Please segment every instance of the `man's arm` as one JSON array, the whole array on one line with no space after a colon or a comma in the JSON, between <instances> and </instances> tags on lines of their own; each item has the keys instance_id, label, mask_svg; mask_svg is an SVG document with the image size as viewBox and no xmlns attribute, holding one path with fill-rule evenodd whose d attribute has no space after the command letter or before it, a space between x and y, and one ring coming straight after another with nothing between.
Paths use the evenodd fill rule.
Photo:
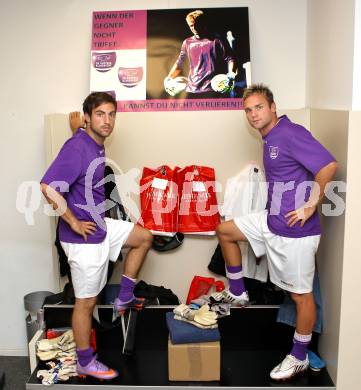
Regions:
<instances>
[{"instance_id":1,"label":"man's arm","mask_svg":"<svg viewBox=\"0 0 361 390\"><path fill-rule=\"evenodd\" d=\"M181 74L182 70L182 67L187 56L186 49L187 45L186 40L182 43L182 46L178 57L174 64L170 70L166 78L172 78L172 79L177 77Z\"/></svg>"},{"instance_id":2,"label":"man's arm","mask_svg":"<svg viewBox=\"0 0 361 390\"><path fill-rule=\"evenodd\" d=\"M324 196L325 187L333 178L336 172L337 168L337 162L333 161L324 167L316 174L315 179L315 184L312 189L309 199L306 204L302 207L296 210L290 212L286 214L286 218L289 218L287 224L291 227L295 225L299 221L301 221L300 225L303 227L307 220L314 214L316 210L318 205L321 201Z\"/></svg>"},{"instance_id":3,"label":"man's arm","mask_svg":"<svg viewBox=\"0 0 361 390\"><path fill-rule=\"evenodd\" d=\"M45 197L48 202L63 220L68 223L72 230L83 237L86 242L88 234L93 234L96 230L96 225L94 222L86 221L80 221L76 218L71 210L67 206L66 200L64 198L61 194L45 183L40 183L41 191Z\"/></svg>"},{"instance_id":4,"label":"man's arm","mask_svg":"<svg viewBox=\"0 0 361 390\"><path fill-rule=\"evenodd\" d=\"M237 68L236 64L234 60L229 60L228 63L228 74L230 75L234 75L233 79L236 76L238 71Z\"/></svg>"},{"instance_id":5,"label":"man's arm","mask_svg":"<svg viewBox=\"0 0 361 390\"><path fill-rule=\"evenodd\" d=\"M168 77L170 78L174 78L178 76L179 76L179 73L180 75L182 69L181 68L176 61L175 63L169 72L167 76L168 79Z\"/></svg>"}]
</instances>

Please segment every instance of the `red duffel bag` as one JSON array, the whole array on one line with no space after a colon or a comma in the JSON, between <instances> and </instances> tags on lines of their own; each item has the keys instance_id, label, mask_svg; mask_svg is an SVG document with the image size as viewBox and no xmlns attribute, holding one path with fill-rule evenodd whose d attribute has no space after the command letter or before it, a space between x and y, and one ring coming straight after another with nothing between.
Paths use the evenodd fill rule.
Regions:
<instances>
[{"instance_id":1,"label":"red duffel bag","mask_svg":"<svg viewBox=\"0 0 361 390\"><path fill-rule=\"evenodd\" d=\"M198 166L192 165L179 170L178 175L179 203L178 224L178 232L185 233L215 234L216 227L220 222L220 218L216 196L215 185L215 173L214 169L210 167Z\"/></svg>"},{"instance_id":2,"label":"red duffel bag","mask_svg":"<svg viewBox=\"0 0 361 390\"><path fill-rule=\"evenodd\" d=\"M173 235L177 232L178 208L178 197L177 174L179 168L172 169L165 165L153 169L145 167L140 182L140 194L141 216L138 224L152 231L152 233L159 235Z\"/></svg>"}]
</instances>

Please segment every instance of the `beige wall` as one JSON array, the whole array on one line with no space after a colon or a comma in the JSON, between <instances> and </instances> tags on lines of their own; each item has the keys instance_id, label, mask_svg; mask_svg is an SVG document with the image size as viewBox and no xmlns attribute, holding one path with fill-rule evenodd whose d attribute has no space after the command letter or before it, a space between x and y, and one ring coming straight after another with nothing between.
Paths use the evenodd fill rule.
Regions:
<instances>
[{"instance_id":1,"label":"beige wall","mask_svg":"<svg viewBox=\"0 0 361 390\"><path fill-rule=\"evenodd\" d=\"M52 238L50 233L51 219L43 214L41 204L35 214L35 226L27 225L24 216L15 209L15 201L18 187L23 181L40 179L47 165L45 157L44 114L80 109L82 101L89 91L89 78L91 23L91 12L97 10L165 8L210 7L230 7L249 6L252 70L254 80L267 82L274 88L280 107L296 108L305 107L306 82L306 56L307 0L200 0L195 3L189 0L116 0L112 1L96 0L66 0L62 1L26 0L0 1L2 21L0 28L4 58L0 63L0 79L1 87L0 102L2 113L2 143L16 147L5 147L1 156L1 167L7 167L11 162L11 169L6 169L1 174L7 190L2 192L0 206L2 219L7 222L0 226L1 247L0 278L0 293L1 307L7 312L7 320L0 324L0 354L10 355L27 354L26 344L23 296L30 291L59 289L53 278L57 271L52 262ZM149 132L165 116L149 113L124 115L127 136L133 127L137 135L140 130ZM223 132L222 122L232 126L235 120L230 112L218 112L217 122ZM194 116L187 113L171 114L183 123ZM231 171L236 172L238 161L230 162ZM201 128L207 132L208 121L203 121ZM198 153L202 161L206 159L203 149ZM3 299L9 292L13 292L11 300ZM226 131L239 132L238 123L235 129ZM167 135L173 129L170 124ZM197 135L199 127L195 121ZM202 112L201 118L208 117Z\"/></svg>"},{"instance_id":2,"label":"beige wall","mask_svg":"<svg viewBox=\"0 0 361 390\"><path fill-rule=\"evenodd\" d=\"M350 110L352 106L354 41L355 15L355 0L308 0L307 27L307 63L306 67L307 75L307 106L312 108L344 110Z\"/></svg>"},{"instance_id":3,"label":"beige wall","mask_svg":"<svg viewBox=\"0 0 361 390\"><path fill-rule=\"evenodd\" d=\"M15 0L2 7L3 22L0 26L0 33L4 37L2 49L7 53L5 61L0 62L2 122L2 139L5 145L16 145L16 148L5 148L1 156L3 167L12 166L2 172L7 191L2 193L1 214L4 222L0 228L1 237L0 292L1 306L7 313L7 320L2 322L0 329L0 354L26 354L25 319L22 297L30 291L45 289L57 290L57 267L52 261L52 238L50 234L51 221L39 210L35 216L35 226L27 226L24 216L16 211L14 201L18 187L24 180L39 180L46 166L43 123L43 113L67 112L78 107L89 89L90 18L92 10L121 9L146 9L150 2L143 0L105 2L101 0L52 2ZM308 106L323 108L349 109L351 105L352 63L353 0L339 1L315 0L226 0L222 2L199 0L196 7L217 6L249 6L252 69L254 81L264 81L274 89L279 107L298 108ZM188 157L178 153L163 153L169 160L174 157L174 163L185 163L197 157L201 162L216 166L218 178L224 183L227 175L233 175L249 154L260 153L258 142L250 130L242 125L241 113L219 112L220 113L122 114L118 125L119 139L109 145L110 153L126 167L142 165L136 160L139 155L142 164L151 164L161 160L159 154L152 160L144 154L145 142L137 146L137 154L129 156L129 163L118 153L128 147L120 141L128 137L132 140L153 128L161 128L159 136L165 134L169 138L157 140L166 145L177 133L174 126L165 126L170 122L188 122L190 118L196 119L196 132L190 133L191 125L184 130L184 139L199 141L203 134L224 134L229 141L222 153L210 155L205 148L191 149ZM357 178L358 158L356 125L350 134L353 170L348 176L352 198L348 197L349 210L346 218L345 267L343 271L344 289L342 300L338 390L349 390L357 380L356 356L361 348L355 334L360 330L360 321L356 311L358 303L353 301L353 277L359 270L354 253L360 253L357 238L351 234L358 231ZM196 266L203 271L215 244L214 238L187 238L182 248L171 256L154 254L147 263L143 272L153 281L161 280L158 270L172 275L171 285L182 282L191 275L185 268ZM341 273L342 256L338 259L328 250L324 239L320 249L320 268L323 276L330 272L331 281L322 279L322 288L330 294L325 305L326 329L320 345L334 378L336 371L338 322L335 314L340 308L339 284ZM181 8L194 6L194 1L154 0L151 8ZM330 221L325 228L325 237L342 237L342 219L337 223ZM328 134L321 122L329 120L327 114L315 113L315 136ZM251 148L243 151L243 137L248 139ZM330 241L330 245L339 254L341 247ZM335 137L335 149L344 144ZM342 130L345 119L340 119L336 119ZM185 293L185 287L176 291L182 297ZM209 127L213 120L219 129ZM173 274L176 267L180 269L179 275ZM13 299L6 299L11 290ZM303 122L291 114L290 118Z\"/></svg>"},{"instance_id":4,"label":"beige wall","mask_svg":"<svg viewBox=\"0 0 361 390\"><path fill-rule=\"evenodd\" d=\"M355 20L354 31L354 47L353 70L353 79L352 102L352 111L361 111L361 0L355 0L355 11L354 16Z\"/></svg>"},{"instance_id":5,"label":"beige wall","mask_svg":"<svg viewBox=\"0 0 361 390\"><path fill-rule=\"evenodd\" d=\"M220 114L216 112L190 112L186 114L177 112L173 113L139 113L118 113L115 133L106 141L107 156L114 161L123 173L135 168L141 173L143 166L156 167L165 163L173 167L177 165L184 166L192 164L213 166L216 172L216 178L224 188L227 178L236 175L248 161L255 160L262 164L262 144L259 134L249 127L242 112L231 111ZM184 301L188 292L189 285L194 275L213 276L206 268L217 244L216 237L194 236L186 236L183 245L175 251L162 254L151 250L139 276L152 284L168 286ZM45 122L47 138L47 155L50 160L55 157L59 149L70 134L66 114L55 114L46 116ZM279 112L288 114L290 118L308 127L309 123L309 110L290 110ZM118 264L111 282L119 283L122 265ZM139 206L139 196L133 192L132 198ZM217 194L220 203L223 199L223 191ZM152 123L152 131L148 128Z\"/></svg>"},{"instance_id":6,"label":"beige wall","mask_svg":"<svg viewBox=\"0 0 361 390\"><path fill-rule=\"evenodd\" d=\"M337 385L338 390L355 390L359 388L360 362L361 339L360 334L361 327L360 298L361 263L360 258L361 249L360 228L361 215L360 200L361 189L360 172L361 159L360 156L361 134L360 130L361 126L361 112L349 112L349 119L348 149L347 164L347 205L345 219L345 236L343 258L341 309Z\"/></svg>"},{"instance_id":7,"label":"beige wall","mask_svg":"<svg viewBox=\"0 0 361 390\"><path fill-rule=\"evenodd\" d=\"M322 295L323 303L324 327L322 335L320 339L320 352L327 362L328 369L332 378L335 382L337 375L337 362L339 339L338 341L341 301L342 276L343 258L343 246L345 223L345 214L338 216L326 216L322 215L322 222L323 234L318 253L318 265ZM338 171L334 180L339 180L346 181L347 165L348 115L348 111L316 110L311 110L311 126L312 132L317 139L328 148L338 161ZM324 203L330 203L327 199Z\"/></svg>"},{"instance_id":8,"label":"beige wall","mask_svg":"<svg viewBox=\"0 0 361 390\"><path fill-rule=\"evenodd\" d=\"M242 112L225 112L220 115L216 112L196 112L182 113L167 113L119 114L117 129L108 145L108 155L125 171L136 167L141 171L144 166L155 167L163 164L184 166L192 164L211 166L215 168L217 180L224 184L227 178L236 174L249 159L260 159L261 147L258 136L246 127ZM170 253L160 254L154 251L150 252L139 276L150 283L169 287L178 295L181 300L185 300L191 280L194 275L209 276L207 265L217 244L215 237L186 236L183 245L178 249ZM119 275L115 275L113 279L119 281ZM223 199L220 193L218 199ZM135 196L137 203L139 196Z\"/></svg>"},{"instance_id":9,"label":"beige wall","mask_svg":"<svg viewBox=\"0 0 361 390\"><path fill-rule=\"evenodd\" d=\"M351 137L352 131L348 116L352 108L360 109L360 72L358 68L360 61L359 37L357 33L360 29L360 0L339 1L335 0L308 0L307 53L307 104L311 109L312 132L318 133L325 144L330 141L331 150L335 148L335 153L340 165L337 178L344 181L347 175L348 188L347 195L347 210L350 210L350 181L350 150L347 154L347 148L356 147ZM344 305L351 309L350 302L355 303L350 296L346 296L343 289L353 281L351 273L345 279L345 273L350 261L344 256L351 231L346 212L346 216L324 218L324 235L319 252L319 265L324 304L325 326L324 332L320 340L320 350L326 359L332 379L337 382L337 390L358 389L358 363L351 360L347 352L348 344L344 346L342 337L338 338L339 332L346 328L340 325L340 315L344 310ZM352 163L358 166L357 155ZM359 338L355 340L355 345L360 345Z\"/></svg>"},{"instance_id":10,"label":"beige wall","mask_svg":"<svg viewBox=\"0 0 361 390\"><path fill-rule=\"evenodd\" d=\"M207 123L195 132L192 126L184 126L182 113L159 113L156 118L150 113L136 114L119 112L115 131L106 144L107 156L114 160L124 173L135 167L141 171L143 166L157 167L165 162L172 166L178 165L182 166L194 163L215 166L217 178L223 186L228 177L235 175L248 160L262 161L262 145L258 134L246 124L243 112L230 112L222 117L216 112L187 113L188 123ZM341 297L343 258L343 242L345 222L345 215L335 217L322 217L323 235L318 254L318 263L324 310L324 329L320 342L320 352L327 362L329 371L334 381L336 381L339 342L338 337L340 326ZM206 268L218 241L213 237L193 237L187 236L182 246L174 251L161 254L151 250L139 276L148 282L169 287L183 300L186 298L190 281L194 275L213 276ZM278 115L287 114L291 120L310 128L315 137L333 153L339 164L336 180L346 180L347 169L348 123L348 111L316 110L278 110ZM47 154L51 161L65 140L71 135L66 114L47 115L45 122L47 138ZM118 264L111 282L118 283L123 266ZM148 131L148 124L151 120L154 131ZM220 202L223 198L223 191L217 195ZM138 196L133 194L134 199L139 205Z\"/></svg>"}]
</instances>

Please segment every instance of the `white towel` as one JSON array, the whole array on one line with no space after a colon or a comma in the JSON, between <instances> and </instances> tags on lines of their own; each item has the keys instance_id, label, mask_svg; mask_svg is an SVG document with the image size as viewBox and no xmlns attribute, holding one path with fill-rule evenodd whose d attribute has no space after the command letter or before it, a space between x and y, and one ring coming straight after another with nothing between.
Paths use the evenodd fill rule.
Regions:
<instances>
[{"instance_id":1,"label":"white towel","mask_svg":"<svg viewBox=\"0 0 361 390\"><path fill-rule=\"evenodd\" d=\"M267 197L267 184L263 170L256 162L249 162L239 174L227 180L223 205L220 208L220 214L225 217L226 221L245 215L266 209ZM248 243L239 242L242 255L242 265L244 276L250 278L259 280L263 282L267 281L268 269L266 256L263 256L258 263L252 249Z\"/></svg>"}]
</instances>

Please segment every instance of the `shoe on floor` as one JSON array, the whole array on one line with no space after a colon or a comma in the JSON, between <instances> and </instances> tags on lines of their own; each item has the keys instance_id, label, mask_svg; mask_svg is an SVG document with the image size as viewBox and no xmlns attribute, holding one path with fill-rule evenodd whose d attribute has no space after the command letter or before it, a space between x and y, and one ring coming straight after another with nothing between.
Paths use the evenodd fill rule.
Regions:
<instances>
[{"instance_id":1,"label":"shoe on floor","mask_svg":"<svg viewBox=\"0 0 361 390\"><path fill-rule=\"evenodd\" d=\"M285 380L289 379L293 377L297 374L306 371L309 365L309 361L307 355L305 360L302 361L293 356L289 354L284 360L271 371L270 377L275 380Z\"/></svg>"},{"instance_id":2,"label":"shoe on floor","mask_svg":"<svg viewBox=\"0 0 361 390\"><path fill-rule=\"evenodd\" d=\"M83 377L90 376L100 379L107 380L113 379L119 375L118 372L108 367L104 364L100 362L96 359L95 355L88 365L84 366L84 367L79 364L79 361L77 364L77 372L79 376L79 377Z\"/></svg>"},{"instance_id":3,"label":"shoe on floor","mask_svg":"<svg viewBox=\"0 0 361 390\"><path fill-rule=\"evenodd\" d=\"M230 291L225 289L225 290L211 294L211 298L212 297L217 301L224 303L228 303L232 305L232 306L245 307L249 305L249 297L247 291L245 291L239 296L233 295Z\"/></svg>"}]
</instances>

